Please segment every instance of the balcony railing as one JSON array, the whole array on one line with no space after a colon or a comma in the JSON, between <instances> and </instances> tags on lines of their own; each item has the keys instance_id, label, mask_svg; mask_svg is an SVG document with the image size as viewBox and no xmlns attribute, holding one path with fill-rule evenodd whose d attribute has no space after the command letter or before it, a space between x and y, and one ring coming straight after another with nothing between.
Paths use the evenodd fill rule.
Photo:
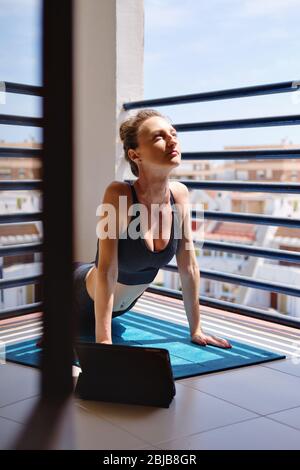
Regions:
<instances>
[{"instance_id":1,"label":"balcony railing","mask_svg":"<svg viewBox=\"0 0 300 470\"><path fill-rule=\"evenodd\" d=\"M149 107L153 107L248 97L270 94L293 92L299 90L300 84L299 80L287 82L208 92L203 93L169 97L125 103L122 107L126 110ZM300 115L285 115L279 116L204 122L172 124L178 132L254 128L275 126L300 125ZM205 189L225 191L238 191L295 194L300 194L300 185L296 183L250 182L220 181L198 181L180 180L190 189ZM182 152L182 160L221 160L291 159L300 158L300 148L298 149L219 151L197 152ZM205 240L203 244L203 249L234 253L280 261L284 260L295 263L300 263L300 253L291 251L257 247ZM300 289L286 285L273 282L259 281L249 277L206 269L201 269L201 276L208 279L299 297ZM268 313L264 310L204 296L199 296L200 304L225 310L240 314L299 328L300 324L299 320L280 314ZM300 219L295 219L252 214L232 213L216 211L204 211L204 219L229 221L250 224L281 226L292 228L300 228ZM148 291L175 298L182 299L182 294L178 291L156 286L148 286ZM178 272L176 265L168 264L162 269ZM192 210L191 215L192 220L197 219L198 213Z\"/></svg>"},{"instance_id":2,"label":"balcony railing","mask_svg":"<svg viewBox=\"0 0 300 470\"><path fill-rule=\"evenodd\" d=\"M0 246L0 257L17 255L30 254L43 251L43 245L40 241L35 243L18 244L6 246ZM42 189L42 184L41 180L23 180L10 180L0 181L0 191L31 190ZM0 214L0 224L14 224L37 221L42 221L42 212L39 211L35 212ZM0 158L41 158L41 149L0 147ZM9 318L41 311L43 303L41 301L29 304L1 310L0 315L0 319ZM0 114L0 124L26 126L42 127L42 119L33 117ZM6 93L10 93L28 95L42 97L42 88L40 87L15 83L5 82L5 89ZM41 284L42 275L22 277L5 279L0 279L0 289L4 289L31 284Z\"/></svg>"},{"instance_id":3,"label":"balcony railing","mask_svg":"<svg viewBox=\"0 0 300 470\"><path fill-rule=\"evenodd\" d=\"M293 92L299 90L300 82L292 81L280 83L224 90L126 103L123 105L125 110L143 107L173 105L227 99L231 99L269 94ZM173 124L178 132L266 127L273 126L300 125L300 115L280 116L222 121ZM300 185L296 183L244 182L224 181L197 181L181 180L189 189L211 189L223 191L238 191L295 194L300 194ZM211 160L220 159L224 160L263 159L291 159L300 158L300 149L285 149L281 150L262 150L187 152L182 152L182 160ZM282 261L300 263L300 253L290 251L205 240L202 248ZM201 276L208 279L300 297L300 289L279 283L256 280L250 277L201 268ZM300 321L282 314L269 313L261 309L203 296L199 296L200 305L218 308L240 314L299 328ZM295 219L263 215L234 213L215 211L204 211L204 218L211 220L219 220L261 225L300 228L300 219ZM43 243L26 244L0 247L0 257L19 254L41 252L43 247ZM0 124L42 127L42 119L38 118L0 114ZM22 213L0 215L0 224L40 221L42 217L42 212ZM41 311L43 307L42 301L37 303L1 310L0 319ZM41 189L41 180L10 181L0 181L0 190ZM14 157L31 158L41 156L41 151L36 149L0 148L0 158ZM0 290L21 285L41 283L41 276L28 276L21 278L0 280ZM42 88L12 83L6 83L6 92L42 96ZM166 296L182 299L182 293L178 291L152 285L146 290ZM168 264L162 269L177 272L176 265ZM192 210L191 215L192 221L198 218L199 214Z\"/></svg>"}]
</instances>

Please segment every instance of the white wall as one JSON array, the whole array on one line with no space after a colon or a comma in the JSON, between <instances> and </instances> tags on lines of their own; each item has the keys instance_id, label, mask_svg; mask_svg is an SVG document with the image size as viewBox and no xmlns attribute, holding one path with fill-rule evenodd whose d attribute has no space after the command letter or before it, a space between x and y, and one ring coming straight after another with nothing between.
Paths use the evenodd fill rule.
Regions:
<instances>
[{"instance_id":1,"label":"white wall","mask_svg":"<svg viewBox=\"0 0 300 470\"><path fill-rule=\"evenodd\" d=\"M118 125L128 114L121 110L123 102L143 99L144 7L143 0L76 0L74 20L74 80L75 142L74 194L74 243L74 260L88 262L94 260L96 249L96 226L98 219L96 215L97 206L101 203L106 186L115 179L121 180L133 176L126 165L119 165L123 158L121 144L118 140Z\"/></svg>"}]
</instances>

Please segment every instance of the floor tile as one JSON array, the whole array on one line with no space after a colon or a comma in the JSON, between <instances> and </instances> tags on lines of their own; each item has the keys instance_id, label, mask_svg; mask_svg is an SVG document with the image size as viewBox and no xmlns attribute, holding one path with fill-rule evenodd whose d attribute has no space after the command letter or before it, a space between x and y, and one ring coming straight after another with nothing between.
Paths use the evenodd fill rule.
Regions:
<instances>
[{"instance_id":1,"label":"floor tile","mask_svg":"<svg viewBox=\"0 0 300 470\"><path fill-rule=\"evenodd\" d=\"M87 411L80 407L77 407L75 414L74 426L75 430L75 448L81 450L138 450L149 446L150 444L113 424L94 414Z\"/></svg>"},{"instance_id":2,"label":"floor tile","mask_svg":"<svg viewBox=\"0 0 300 470\"><path fill-rule=\"evenodd\" d=\"M284 424L294 427L300 430L300 407L296 407L291 409L276 413L268 415L268 418L273 419Z\"/></svg>"},{"instance_id":3,"label":"floor tile","mask_svg":"<svg viewBox=\"0 0 300 470\"><path fill-rule=\"evenodd\" d=\"M32 397L0 408L0 416L14 421L23 424L25 424L29 418L35 406L39 400L39 396L35 397Z\"/></svg>"},{"instance_id":4,"label":"floor tile","mask_svg":"<svg viewBox=\"0 0 300 470\"><path fill-rule=\"evenodd\" d=\"M237 369L191 378L187 380L180 381L181 384L202 391L259 414L264 415L284 410L293 407L300 406L300 378L292 376L274 369L260 366L250 366Z\"/></svg>"},{"instance_id":5,"label":"floor tile","mask_svg":"<svg viewBox=\"0 0 300 470\"><path fill-rule=\"evenodd\" d=\"M253 413L210 396L188 387L180 385L176 386L176 394L169 408L163 408L135 405L116 404L112 403L78 400L78 405L88 411L95 416L99 416L104 418L116 425L153 445L157 442L178 438L193 433L236 422L258 416Z\"/></svg>"},{"instance_id":6,"label":"floor tile","mask_svg":"<svg viewBox=\"0 0 300 470\"><path fill-rule=\"evenodd\" d=\"M29 397L39 394L39 385L40 373L38 369L18 365L7 362L6 364L0 364L0 407L4 406Z\"/></svg>"},{"instance_id":7,"label":"floor tile","mask_svg":"<svg viewBox=\"0 0 300 470\"><path fill-rule=\"evenodd\" d=\"M289 427L266 418L262 417L261 418L253 419L239 423L234 424L206 432L180 439L157 444L161 449L174 450L275 450L283 450L300 449L300 432Z\"/></svg>"},{"instance_id":8,"label":"floor tile","mask_svg":"<svg viewBox=\"0 0 300 470\"><path fill-rule=\"evenodd\" d=\"M123 430L111 423L101 417L93 415L74 403L68 415L68 422L64 421L63 425L55 441L54 448L62 450L67 449L88 449L97 450L104 449L109 450L124 449L131 450L149 447L149 443ZM2 439L8 434L13 432L9 428L15 429L11 423L15 423L19 427L24 427L20 423L26 423L27 419L34 407L38 402L38 398L32 398L1 408L0 413L7 418L11 418L14 422L0 417L0 426L2 426ZM65 437L68 433L68 438ZM7 429L7 422L9 426Z\"/></svg>"},{"instance_id":9,"label":"floor tile","mask_svg":"<svg viewBox=\"0 0 300 470\"><path fill-rule=\"evenodd\" d=\"M265 367L273 369L287 373L295 376L300 377L300 358L294 357L290 358L276 361L269 362L261 365L263 366L261 367Z\"/></svg>"},{"instance_id":10,"label":"floor tile","mask_svg":"<svg viewBox=\"0 0 300 470\"><path fill-rule=\"evenodd\" d=\"M20 424L10 420L0 417L0 449L2 450L6 449L10 449L13 444L13 443L19 434L24 428L24 426Z\"/></svg>"}]
</instances>

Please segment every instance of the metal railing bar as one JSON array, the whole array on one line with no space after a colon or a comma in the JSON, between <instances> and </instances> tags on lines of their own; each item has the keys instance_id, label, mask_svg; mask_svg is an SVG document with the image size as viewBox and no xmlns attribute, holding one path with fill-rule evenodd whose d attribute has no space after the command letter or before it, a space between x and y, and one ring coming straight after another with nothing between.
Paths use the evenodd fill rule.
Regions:
<instances>
[{"instance_id":1,"label":"metal railing bar","mask_svg":"<svg viewBox=\"0 0 300 470\"><path fill-rule=\"evenodd\" d=\"M190 103L211 101L227 99L248 97L287 92L293 92L299 90L299 81L289 81L285 82L236 88L232 89L218 90L206 92L166 97L129 102L123 103L123 108L126 110L144 107L174 105Z\"/></svg>"},{"instance_id":2,"label":"metal railing bar","mask_svg":"<svg viewBox=\"0 0 300 470\"><path fill-rule=\"evenodd\" d=\"M222 242L216 242L207 240L203 243L196 241L194 242L195 246L203 246L203 249L207 249L211 250L222 251L233 253L238 253L250 256L266 258L276 260L286 261L294 263L300 263L300 253L293 251L273 249L258 247L250 246L242 244L234 244Z\"/></svg>"},{"instance_id":3,"label":"metal railing bar","mask_svg":"<svg viewBox=\"0 0 300 470\"><path fill-rule=\"evenodd\" d=\"M0 279L0 289L5 289L20 286L40 283L42 279L42 274L38 275L36 275L26 276L18 278ZM1 310L0 313L1 315Z\"/></svg>"},{"instance_id":4,"label":"metal railing bar","mask_svg":"<svg viewBox=\"0 0 300 470\"><path fill-rule=\"evenodd\" d=\"M238 314L242 316L250 317L291 327L299 329L300 327L300 321L298 320L279 313L268 313L264 310L253 307L233 303L204 296L200 296L199 299L200 306L206 306ZM182 294L180 291L152 285L145 290L147 291L167 297L183 300Z\"/></svg>"},{"instance_id":5,"label":"metal railing bar","mask_svg":"<svg viewBox=\"0 0 300 470\"><path fill-rule=\"evenodd\" d=\"M24 116L0 114L0 124L3 125L8 125L38 127L42 127L43 125L43 119L41 118Z\"/></svg>"},{"instance_id":6,"label":"metal railing bar","mask_svg":"<svg viewBox=\"0 0 300 470\"><path fill-rule=\"evenodd\" d=\"M225 181L221 182L217 181L202 181L184 180L180 181L189 188L194 189L214 189L222 191L234 191L239 192L243 191L248 192L286 193L300 193L300 184L296 183L282 183L264 182L260 183L254 182L241 182Z\"/></svg>"},{"instance_id":7,"label":"metal railing bar","mask_svg":"<svg viewBox=\"0 0 300 470\"><path fill-rule=\"evenodd\" d=\"M42 211L36 211L38 212L34 212L18 213L19 212L14 213L0 214L0 224L10 224L26 222L31 221L41 221L42 217Z\"/></svg>"},{"instance_id":8,"label":"metal railing bar","mask_svg":"<svg viewBox=\"0 0 300 470\"><path fill-rule=\"evenodd\" d=\"M41 252L43 248L43 243L41 242L37 242L33 243L13 245L0 246L0 257L4 256L8 256L24 254L28 253Z\"/></svg>"},{"instance_id":9,"label":"metal railing bar","mask_svg":"<svg viewBox=\"0 0 300 470\"><path fill-rule=\"evenodd\" d=\"M24 306L20 306L1 310L0 313L0 321L6 319L17 317L33 313L40 312L43 310L43 302L36 302L34 303L28 304Z\"/></svg>"},{"instance_id":10,"label":"metal railing bar","mask_svg":"<svg viewBox=\"0 0 300 470\"><path fill-rule=\"evenodd\" d=\"M31 148L20 148L4 147L0 147L0 158L40 158L42 150L41 149Z\"/></svg>"},{"instance_id":11,"label":"metal railing bar","mask_svg":"<svg viewBox=\"0 0 300 470\"><path fill-rule=\"evenodd\" d=\"M192 209L191 214L192 219L197 219L197 217L202 219L204 214L204 219L229 221L233 222L253 224L261 225L265 225L282 226L291 228L300 228L300 219L292 218L278 217L268 216L256 214L250 214L234 213L215 211L204 211L203 215L197 211L193 210Z\"/></svg>"},{"instance_id":12,"label":"metal railing bar","mask_svg":"<svg viewBox=\"0 0 300 470\"><path fill-rule=\"evenodd\" d=\"M201 269L200 274L202 277L213 280L246 286L256 289L264 290L281 293L293 296L300 297L300 289L277 283L268 281L258 281L253 279L249 277L217 271L210 270L206 269ZM162 269L174 272L178 272L178 269L176 265L168 264L162 267Z\"/></svg>"},{"instance_id":13,"label":"metal railing bar","mask_svg":"<svg viewBox=\"0 0 300 470\"><path fill-rule=\"evenodd\" d=\"M300 184L296 183L282 183L264 182L260 183L254 182L217 181L216 180L210 181L181 180L179 181L188 187L188 188L193 189L200 189L198 190L208 189L210 190L215 189L221 191L251 192L284 193L292 193L300 194ZM129 182L134 180L128 179L123 180Z\"/></svg>"},{"instance_id":14,"label":"metal railing bar","mask_svg":"<svg viewBox=\"0 0 300 470\"><path fill-rule=\"evenodd\" d=\"M227 150L223 151L191 152L182 152L181 155L182 160L226 160L263 159L300 159L300 149L284 149L266 150L262 149L260 150L237 150L231 151Z\"/></svg>"},{"instance_id":15,"label":"metal railing bar","mask_svg":"<svg viewBox=\"0 0 300 470\"><path fill-rule=\"evenodd\" d=\"M41 190L42 188L42 180L37 179L35 180L25 180L19 179L21 180L1 180L0 183L0 191L15 190Z\"/></svg>"},{"instance_id":16,"label":"metal railing bar","mask_svg":"<svg viewBox=\"0 0 300 470\"><path fill-rule=\"evenodd\" d=\"M22 94L36 96L42 96L43 94L43 87L41 86L32 85L24 84L9 82L4 82L5 86L5 92L10 93L18 94Z\"/></svg>"},{"instance_id":17,"label":"metal railing bar","mask_svg":"<svg viewBox=\"0 0 300 470\"><path fill-rule=\"evenodd\" d=\"M179 132L205 131L216 130L236 129L279 126L296 125L300 125L300 115L294 115L274 116L270 116L257 118L235 119L231 120L213 121L201 122L173 124L173 127Z\"/></svg>"}]
</instances>

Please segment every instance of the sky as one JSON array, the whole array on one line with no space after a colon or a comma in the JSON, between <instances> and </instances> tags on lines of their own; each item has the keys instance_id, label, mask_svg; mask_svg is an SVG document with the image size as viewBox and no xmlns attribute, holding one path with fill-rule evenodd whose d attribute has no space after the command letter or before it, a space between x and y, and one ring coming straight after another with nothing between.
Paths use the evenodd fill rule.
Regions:
<instances>
[{"instance_id":1,"label":"sky","mask_svg":"<svg viewBox=\"0 0 300 470\"><path fill-rule=\"evenodd\" d=\"M144 0L144 42L145 46L144 65L144 99L193 93L300 79L299 45L300 41L300 0L184 0ZM41 0L0 0L0 81L5 81L41 85ZM156 108L170 118L173 123L194 122L292 114L300 114L300 92L238 99L160 107ZM250 129L179 133L183 151L208 150L221 150L225 145L278 144L284 139L300 145L300 135L299 126L284 126L275 128ZM6 104L0 104L0 112L38 116L41 112L41 99L7 94ZM42 133L36 129L0 125L0 139L19 141L32 136L40 141Z\"/></svg>"},{"instance_id":2,"label":"sky","mask_svg":"<svg viewBox=\"0 0 300 470\"><path fill-rule=\"evenodd\" d=\"M0 81L4 81L37 85L41 85L42 80L41 71L41 38L41 0L0 0ZM5 99L5 104L0 104L0 113L33 116L41 116L41 98L6 93ZM0 139L4 139L7 141L21 141L32 136L39 141L43 140L41 130L30 127L0 125Z\"/></svg>"}]
</instances>

